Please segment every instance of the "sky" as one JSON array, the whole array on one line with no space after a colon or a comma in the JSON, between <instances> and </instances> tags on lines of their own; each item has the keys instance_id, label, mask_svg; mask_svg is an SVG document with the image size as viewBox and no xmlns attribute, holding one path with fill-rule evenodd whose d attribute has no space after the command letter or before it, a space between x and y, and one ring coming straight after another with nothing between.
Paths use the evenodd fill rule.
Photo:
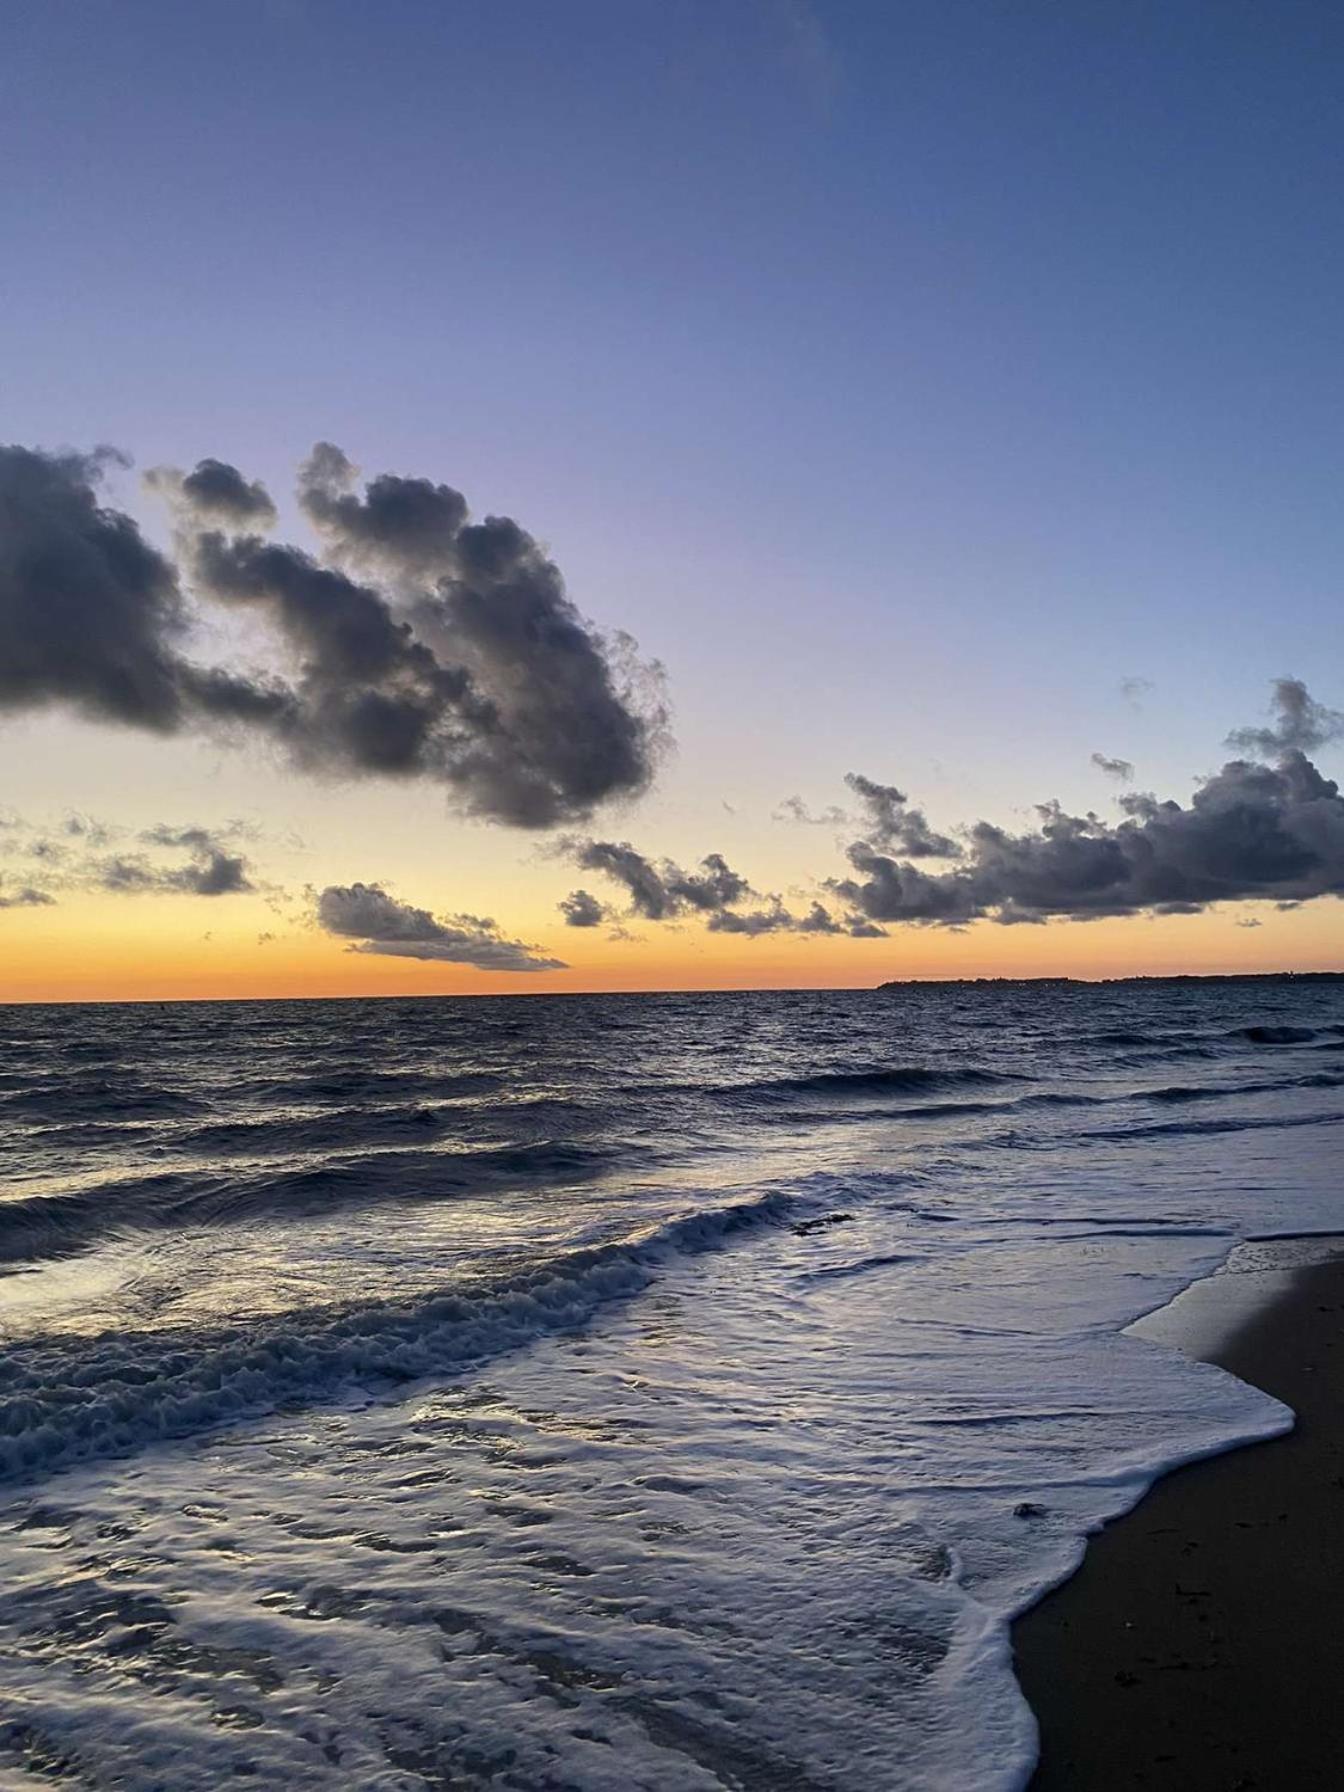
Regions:
<instances>
[{"instance_id":1,"label":"sky","mask_svg":"<svg viewBox=\"0 0 1344 1792\"><path fill-rule=\"evenodd\" d=\"M232 8L0 0L0 443L0 868L0 999L43 1000L871 984L894 978L1343 968L1342 568L1344 16L1332 5L952 0L496 0L240 0Z\"/></svg>"}]
</instances>

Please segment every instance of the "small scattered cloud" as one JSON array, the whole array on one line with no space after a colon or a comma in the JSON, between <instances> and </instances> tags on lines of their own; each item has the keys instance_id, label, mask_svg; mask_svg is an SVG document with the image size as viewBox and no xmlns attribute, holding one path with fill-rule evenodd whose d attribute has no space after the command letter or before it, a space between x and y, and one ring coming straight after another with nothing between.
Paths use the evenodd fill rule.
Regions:
<instances>
[{"instance_id":1,"label":"small scattered cloud","mask_svg":"<svg viewBox=\"0 0 1344 1792\"><path fill-rule=\"evenodd\" d=\"M1326 706L1313 698L1302 680L1285 677L1274 680L1271 703L1272 723L1269 727L1248 727L1236 730L1228 736L1227 744L1236 750L1273 760L1291 752L1310 753L1338 739L1344 732L1344 713Z\"/></svg>"},{"instance_id":2,"label":"small scattered cloud","mask_svg":"<svg viewBox=\"0 0 1344 1792\"><path fill-rule=\"evenodd\" d=\"M256 892L249 861L243 854L228 851L221 835L198 825L176 827L162 823L141 832L140 840L151 847L186 851L187 862L165 867L142 854L110 856L91 864L92 880L107 891L126 894L149 893L178 893L214 897Z\"/></svg>"},{"instance_id":3,"label":"small scattered cloud","mask_svg":"<svg viewBox=\"0 0 1344 1792\"><path fill-rule=\"evenodd\" d=\"M1131 676L1121 680L1118 688L1127 705L1136 712L1142 709L1145 698L1155 687L1153 681L1145 677Z\"/></svg>"},{"instance_id":4,"label":"small scattered cloud","mask_svg":"<svg viewBox=\"0 0 1344 1792\"><path fill-rule=\"evenodd\" d=\"M800 825L837 828L852 826L853 818L848 812L833 804L818 812L811 811L801 797L795 794L783 799L773 812L771 819L776 822Z\"/></svg>"},{"instance_id":5,"label":"small scattered cloud","mask_svg":"<svg viewBox=\"0 0 1344 1792\"><path fill-rule=\"evenodd\" d=\"M1099 752L1093 752L1090 757L1092 764L1104 773L1123 782L1131 781L1134 774L1134 767L1132 763L1122 758L1108 756Z\"/></svg>"},{"instance_id":6,"label":"small scattered cloud","mask_svg":"<svg viewBox=\"0 0 1344 1792\"><path fill-rule=\"evenodd\" d=\"M581 888L573 891L558 904L566 925L575 928L591 928L601 924L608 912L605 906L589 892Z\"/></svg>"}]
</instances>

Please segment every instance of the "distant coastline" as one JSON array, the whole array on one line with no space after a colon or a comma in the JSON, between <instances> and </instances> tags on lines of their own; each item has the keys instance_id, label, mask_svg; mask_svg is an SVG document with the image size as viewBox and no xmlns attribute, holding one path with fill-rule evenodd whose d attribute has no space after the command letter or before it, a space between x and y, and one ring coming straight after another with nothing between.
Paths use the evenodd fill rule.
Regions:
<instances>
[{"instance_id":1,"label":"distant coastline","mask_svg":"<svg viewBox=\"0 0 1344 1792\"><path fill-rule=\"evenodd\" d=\"M1314 982L1344 982L1344 970L1237 973L1138 974L1124 977L1082 978L1066 976L1017 977L974 977L939 979L915 978L886 980L875 987L879 991L919 987L979 987L1003 985L1053 986L1068 985L1090 988L1115 985L1219 984L1244 983L1271 984Z\"/></svg>"}]
</instances>

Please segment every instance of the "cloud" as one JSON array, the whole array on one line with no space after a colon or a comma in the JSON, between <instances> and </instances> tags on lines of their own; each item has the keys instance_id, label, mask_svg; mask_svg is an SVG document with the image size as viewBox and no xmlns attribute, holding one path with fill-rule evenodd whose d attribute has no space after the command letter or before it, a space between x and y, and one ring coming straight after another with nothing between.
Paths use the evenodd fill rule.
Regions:
<instances>
[{"instance_id":1,"label":"cloud","mask_svg":"<svg viewBox=\"0 0 1344 1792\"><path fill-rule=\"evenodd\" d=\"M606 918L607 910L601 902L584 889L576 889L560 901L558 905L567 926L578 928L589 928L597 926Z\"/></svg>"},{"instance_id":2,"label":"cloud","mask_svg":"<svg viewBox=\"0 0 1344 1792\"><path fill-rule=\"evenodd\" d=\"M636 850L629 842L569 840L562 845L579 869L602 872L625 889L634 913L654 922L671 919L691 911L710 914L727 909L752 893L746 879L732 869L720 853L707 854L696 872L687 872L669 858L655 861Z\"/></svg>"},{"instance_id":3,"label":"cloud","mask_svg":"<svg viewBox=\"0 0 1344 1792\"><path fill-rule=\"evenodd\" d=\"M62 824L62 830L67 836L85 841L88 845L99 847L106 845L112 837L112 830L105 824L89 816L72 811L65 818Z\"/></svg>"},{"instance_id":4,"label":"cloud","mask_svg":"<svg viewBox=\"0 0 1344 1792\"><path fill-rule=\"evenodd\" d=\"M354 494L354 470L337 449L321 444L301 473L300 499L324 541L323 559L265 538L276 513L266 490L218 460L204 460L189 474L160 468L148 484L174 508L174 557L146 543L132 519L100 503L98 486L111 454L45 454L20 447L0 448L0 710L24 711L59 705L95 720L167 734L201 731L277 743L302 770L331 777L390 777L437 782L468 812L523 828L584 817L605 800L637 794L648 785L667 728L659 668L641 664L629 636L600 634L574 608L557 569L525 531L507 517L470 523L461 495L444 486L385 475ZM186 656L199 602L252 612L270 633L275 663L258 671L198 664Z\"/></svg>"},{"instance_id":5,"label":"cloud","mask_svg":"<svg viewBox=\"0 0 1344 1792\"><path fill-rule=\"evenodd\" d=\"M231 841L252 831L235 821L216 831L198 825L172 826L160 823L139 833L138 841L154 852L109 853L103 850L126 831L75 813L61 823L61 840L36 833L32 823L16 815L11 824L15 842L5 850L20 852L35 863L34 870L42 882L27 892L26 901L53 900L52 890L95 890L118 894L188 894L208 897L255 892L249 859L230 848ZM155 855L166 850L186 853L185 862L164 865Z\"/></svg>"},{"instance_id":6,"label":"cloud","mask_svg":"<svg viewBox=\"0 0 1344 1792\"><path fill-rule=\"evenodd\" d=\"M1271 899L1288 903L1344 893L1344 801L1335 782L1323 776L1302 751L1290 747L1273 767L1235 759L1198 787L1188 807L1141 792L1121 797L1124 819L1114 826L1093 815L1071 816L1054 803L1039 805L1037 827L1017 834L983 821L970 828L963 862L936 875L858 840L847 849L852 876L829 881L834 893L873 921L960 925L985 916L1004 924L1126 915L1142 911L1191 914L1220 901Z\"/></svg>"},{"instance_id":7,"label":"cloud","mask_svg":"<svg viewBox=\"0 0 1344 1792\"><path fill-rule=\"evenodd\" d=\"M1122 758L1110 757L1099 752L1093 752L1090 757L1091 763L1106 774L1125 782L1131 781L1134 773L1134 767L1132 763Z\"/></svg>"},{"instance_id":8,"label":"cloud","mask_svg":"<svg viewBox=\"0 0 1344 1792\"><path fill-rule=\"evenodd\" d=\"M830 805L822 811L813 814L799 795L792 795L782 800L770 818L774 821L812 826L844 827L852 824L854 818L836 805Z\"/></svg>"},{"instance_id":9,"label":"cloud","mask_svg":"<svg viewBox=\"0 0 1344 1792\"><path fill-rule=\"evenodd\" d=\"M1131 709L1138 711L1142 708L1143 700L1155 687L1153 681L1143 677L1131 676L1121 680L1118 688L1122 696Z\"/></svg>"},{"instance_id":10,"label":"cloud","mask_svg":"<svg viewBox=\"0 0 1344 1792\"><path fill-rule=\"evenodd\" d=\"M175 646L186 628L186 611L172 565L142 539L132 519L98 505L96 490L110 453L44 455L19 447L0 447L0 709L25 710L60 703L92 718L167 733L182 725L184 666Z\"/></svg>"},{"instance_id":11,"label":"cloud","mask_svg":"<svg viewBox=\"0 0 1344 1792\"><path fill-rule=\"evenodd\" d=\"M154 864L141 855L108 857L91 865L91 878L102 890L120 894L177 893L211 897L255 892L257 886L251 879L249 861L241 855L231 854L201 829L181 830L183 836L199 836L195 843L186 838L172 838L171 831L163 828L141 837L156 843L190 845L191 857L186 864L166 868Z\"/></svg>"},{"instance_id":12,"label":"cloud","mask_svg":"<svg viewBox=\"0 0 1344 1792\"><path fill-rule=\"evenodd\" d=\"M0 888L0 909L41 906L49 906L55 904L55 899L49 892L30 886L26 886L10 892Z\"/></svg>"},{"instance_id":13,"label":"cloud","mask_svg":"<svg viewBox=\"0 0 1344 1792\"><path fill-rule=\"evenodd\" d=\"M795 917L784 908L779 898L775 896L766 908L750 911L739 912L720 910L712 914L707 924L707 931L729 933L750 937L781 931L796 930L799 925Z\"/></svg>"},{"instance_id":14,"label":"cloud","mask_svg":"<svg viewBox=\"0 0 1344 1792\"><path fill-rule=\"evenodd\" d=\"M492 919L459 914L440 921L428 911L395 900L378 884L355 883L349 886L328 886L318 894L315 920L326 933L353 941L348 949L354 952L470 965L483 970L534 972L565 968L563 961L539 956L532 947L503 937Z\"/></svg>"},{"instance_id":15,"label":"cloud","mask_svg":"<svg viewBox=\"0 0 1344 1792\"><path fill-rule=\"evenodd\" d=\"M151 469L143 478L147 488L188 509L201 521L229 527L250 527L269 529L277 522L277 512L269 494L260 482L249 482L232 466L212 457L200 461L189 475L172 468Z\"/></svg>"},{"instance_id":16,"label":"cloud","mask_svg":"<svg viewBox=\"0 0 1344 1792\"><path fill-rule=\"evenodd\" d=\"M866 840L874 847L895 847L911 858L929 857L952 858L959 856L962 850L958 842L932 831L922 810L909 808L906 795L894 786L880 784L858 773L846 773L845 782L862 803L867 819Z\"/></svg>"},{"instance_id":17,"label":"cloud","mask_svg":"<svg viewBox=\"0 0 1344 1792\"><path fill-rule=\"evenodd\" d=\"M337 562L373 576L386 575L410 581L412 590L427 580L433 582L455 561L459 534L468 518L468 505L460 491L425 479L382 475L368 482L362 499L352 491L359 473L340 449L329 443L319 443L300 470L299 496L302 509L326 541Z\"/></svg>"},{"instance_id":18,"label":"cloud","mask_svg":"<svg viewBox=\"0 0 1344 1792\"><path fill-rule=\"evenodd\" d=\"M1310 753L1338 738L1344 731L1344 713L1329 708L1313 699L1302 680L1284 677L1274 680L1271 707L1276 719L1272 728L1242 728L1229 735L1227 744L1235 750L1273 759L1292 751Z\"/></svg>"},{"instance_id":19,"label":"cloud","mask_svg":"<svg viewBox=\"0 0 1344 1792\"><path fill-rule=\"evenodd\" d=\"M837 918L816 900L804 916L791 912L776 893L766 896L764 907L746 911L737 906L755 893L746 878L731 868L720 853L707 854L696 873L688 873L670 859L655 860L638 851L629 842L567 840L561 847L580 868L604 873L625 890L633 912L648 921L663 922L697 914L706 917L706 931L752 938L783 931L868 938L883 936L883 930L868 917L851 912ZM568 914L568 905L587 892L577 891L560 906ZM589 925L593 922L571 920L570 925Z\"/></svg>"}]
</instances>

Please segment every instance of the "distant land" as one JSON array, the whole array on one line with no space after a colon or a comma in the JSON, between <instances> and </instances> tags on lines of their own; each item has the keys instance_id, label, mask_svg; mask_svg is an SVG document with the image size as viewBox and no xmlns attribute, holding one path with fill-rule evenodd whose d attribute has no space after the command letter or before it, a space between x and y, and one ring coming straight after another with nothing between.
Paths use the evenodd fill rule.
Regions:
<instances>
[{"instance_id":1,"label":"distant land","mask_svg":"<svg viewBox=\"0 0 1344 1792\"><path fill-rule=\"evenodd\" d=\"M1065 976L1021 977L988 977L933 979L917 978L887 980L875 987L880 991L935 987L978 987L1008 985L1048 986L1069 985L1091 988L1114 985L1222 984L1239 983L1269 984L1344 981L1344 970L1231 973L1144 975L1090 979Z\"/></svg>"}]
</instances>

